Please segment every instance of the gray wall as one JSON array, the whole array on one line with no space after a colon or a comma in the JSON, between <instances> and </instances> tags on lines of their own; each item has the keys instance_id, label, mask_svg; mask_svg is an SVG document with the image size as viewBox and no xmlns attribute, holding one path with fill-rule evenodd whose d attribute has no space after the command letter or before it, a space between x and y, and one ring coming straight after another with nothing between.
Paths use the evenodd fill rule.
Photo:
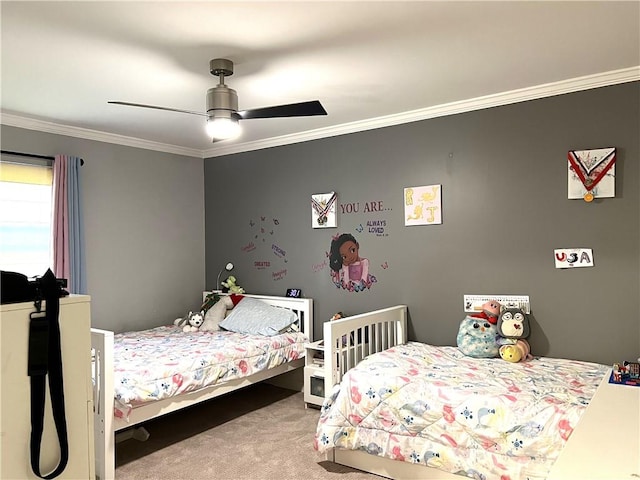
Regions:
<instances>
[{"instance_id":1,"label":"gray wall","mask_svg":"<svg viewBox=\"0 0 640 480\"><path fill-rule=\"evenodd\" d=\"M64 154L79 156L86 161L82 168L88 292L92 299L92 326L117 331L138 329L165 324L200 305L205 274L204 265L204 219L203 160L194 158L27 130L2 125L1 133L2 149L45 155Z\"/></svg>"},{"instance_id":2,"label":"gray wall","mask_svg":"<svg viewBox=\"0 0 640 480\"><path fill-rule=\"evenodd\" d=\"M637 82L320 140L205 160L206 287L214 288L218 271L228 260L236 263L235 275L248 292L283 295L287 287L298 287L315 300L316 336L321 335L322 325L336 310L351 314L400 303L409 305L411 339L438 344L454 344L459 322L463 317L463 294L529 294L532 306L530 343L534 354L582 359L606 363L637 358L640 351L640 319L637 300L640 292L639 177L640 88ZM567 199L567 150L617 146L616 197L587 202ZM377 282L369 290L351 294L332 285L326 261L332 234L352 232L360 243L360 255L369 258ZM443 225L404 227L403 187L442 184ZM339 194L338 229L311 229L311 194L335 191ZM554 268L554 248L593 248L595 267L561 270ZM367 221L384 221L383 235L368 232ZM358 213L340 213L350 203ZM381 206L383 211L364 211L370 205Z\"/></svg>"}]
</instances>

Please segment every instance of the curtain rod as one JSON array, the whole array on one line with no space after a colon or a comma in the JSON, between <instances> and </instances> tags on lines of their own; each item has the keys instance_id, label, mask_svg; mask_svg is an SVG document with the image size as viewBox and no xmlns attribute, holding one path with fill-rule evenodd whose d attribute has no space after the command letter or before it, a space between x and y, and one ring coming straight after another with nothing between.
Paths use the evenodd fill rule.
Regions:
<instances>
[{"instance_id":1,"label":"curtain rod","mask_svg":"<svg viewBox=\"0 0 640 480\"><path fill-rule=\"evenodd\" d=\"M12 151L2 150L1 149L0 153L10 155L25 157L36 158L52 160L55 160L55 157L51 156L42 155L26 153ZM84 161L85 160L81 159L81 165L84 165Z\"/></svg>"}]
</instances>

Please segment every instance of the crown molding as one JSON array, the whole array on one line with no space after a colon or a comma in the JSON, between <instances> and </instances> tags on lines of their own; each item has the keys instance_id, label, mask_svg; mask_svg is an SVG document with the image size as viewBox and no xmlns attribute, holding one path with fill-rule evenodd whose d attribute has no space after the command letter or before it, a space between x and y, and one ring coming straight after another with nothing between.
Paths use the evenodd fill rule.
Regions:
<instances>
[{"instance_id":1,"label":"crown molding","mask_svg":"<svg viewBox=\"0 0 640 480\"><path fill-rule=\"evenodd\" d=\"M0 119L0 124L44 132L109 143L199 158L209 158L332 137L423 120L511 104L640 80L640 65L628 68L579 77L571 79L484 96L391 115L293 134L275 137L257 141L218 146L204 151L88 129L39 120L2 112Z\"/></svg>"},{"instance_id":2,"label":"crown molding","mask_svg":"<svg viewBox=\"0 0 640 480\"><path fill-rule=\"evenodd\" d=\"M324 128L257 141L217 147L204 151L204 158L208 158L279 146L375 129L423 120L527 101L640 80L640 65L628 68L596 74L494 94L391 115Z\"/></svg>"},{"instance_id":3,"label":"crown molding","mask_svg":"<svg viewBox=\"0 0 640 480\"><path fill-rule=\"evenodd\" d=\"M97 141L156 151L200 158L204 158L201 150L183 147L131 137L78 127L65 125L47 121L39 120L2 112L0 116L0 124L5 125L43 132L69 136L71 137Z\"/></svg>"}]
</instances>

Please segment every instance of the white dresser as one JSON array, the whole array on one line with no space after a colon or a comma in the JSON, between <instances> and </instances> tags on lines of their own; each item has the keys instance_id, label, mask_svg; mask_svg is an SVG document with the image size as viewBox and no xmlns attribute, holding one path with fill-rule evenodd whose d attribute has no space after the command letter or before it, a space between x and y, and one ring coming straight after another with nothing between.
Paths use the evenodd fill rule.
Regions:
<instances>
[{"instance_id":1,"label":"white dresser","mask_svg":"<svg viewBox=\"0 0 640 480\"><path fill-rule=\"evenodd\" d=\"M34 311L33 303L3 304L0 311L0 478L4 480L37 479L30 466L30 382L27 374L29 323L29 314ZM90 297L85 295L73 295L60 300L60 323L65 405L69 446L69 459L66 469L57 479L95 479L93 423L93 406L91 378ZM41 460L41 473L47 474L57 465L59 457L58 439L51 411L50 399L47 385L47 403L45 409L45 428L42 441Z\"/></svg>"},{"instance_id":2,"label":"white dresser","mask_svg":"<svg viewBox=\"0 0 640 480\"><path fill-rule=\"evenodd\" d=\"M631 480L640 478L640 387L612 384L608 383L609 373L603 380L552 469L548 480Z\"/></svg>"}]
</instances>

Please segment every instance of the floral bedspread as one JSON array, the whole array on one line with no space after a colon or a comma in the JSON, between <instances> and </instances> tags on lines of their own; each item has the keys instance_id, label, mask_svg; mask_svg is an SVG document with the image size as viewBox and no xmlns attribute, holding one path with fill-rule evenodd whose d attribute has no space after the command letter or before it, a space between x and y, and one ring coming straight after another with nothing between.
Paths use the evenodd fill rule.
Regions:
<instances>
[{"instance_id":1,"label":"floral bedspread","mask_svg":"<svg viewBox=\"0 0 640 480\"><path fill-rule=\"evenodd\" d=\"M422 464L476 479L496 479L505 480L545 478L584 411L609 367L592 363L542 357L519 363L510 363L500 359L478 359L465 356L456 347L438 347L420 343L411 342L370 356L346 374L323 405L313 446L322 452L334 447L364 450L371 454L407 462Z\"/></svg>"},{"instance_id":2,"label":"floral bedspread","mask_svg":"<svg viewBox=\"0 0 640 480\"><path fill-rule=\"evenodd\" d=\"M185 333L181 327L170 325L139 332L128 332L114 335L114 360L115 416L126 419L133 408L141 404L197 390L215 384L250 375L302 357L307 337L301 333L287 333L271 337L241 334L228 331L197 332Z\"/></svg>"}]
</instances>

